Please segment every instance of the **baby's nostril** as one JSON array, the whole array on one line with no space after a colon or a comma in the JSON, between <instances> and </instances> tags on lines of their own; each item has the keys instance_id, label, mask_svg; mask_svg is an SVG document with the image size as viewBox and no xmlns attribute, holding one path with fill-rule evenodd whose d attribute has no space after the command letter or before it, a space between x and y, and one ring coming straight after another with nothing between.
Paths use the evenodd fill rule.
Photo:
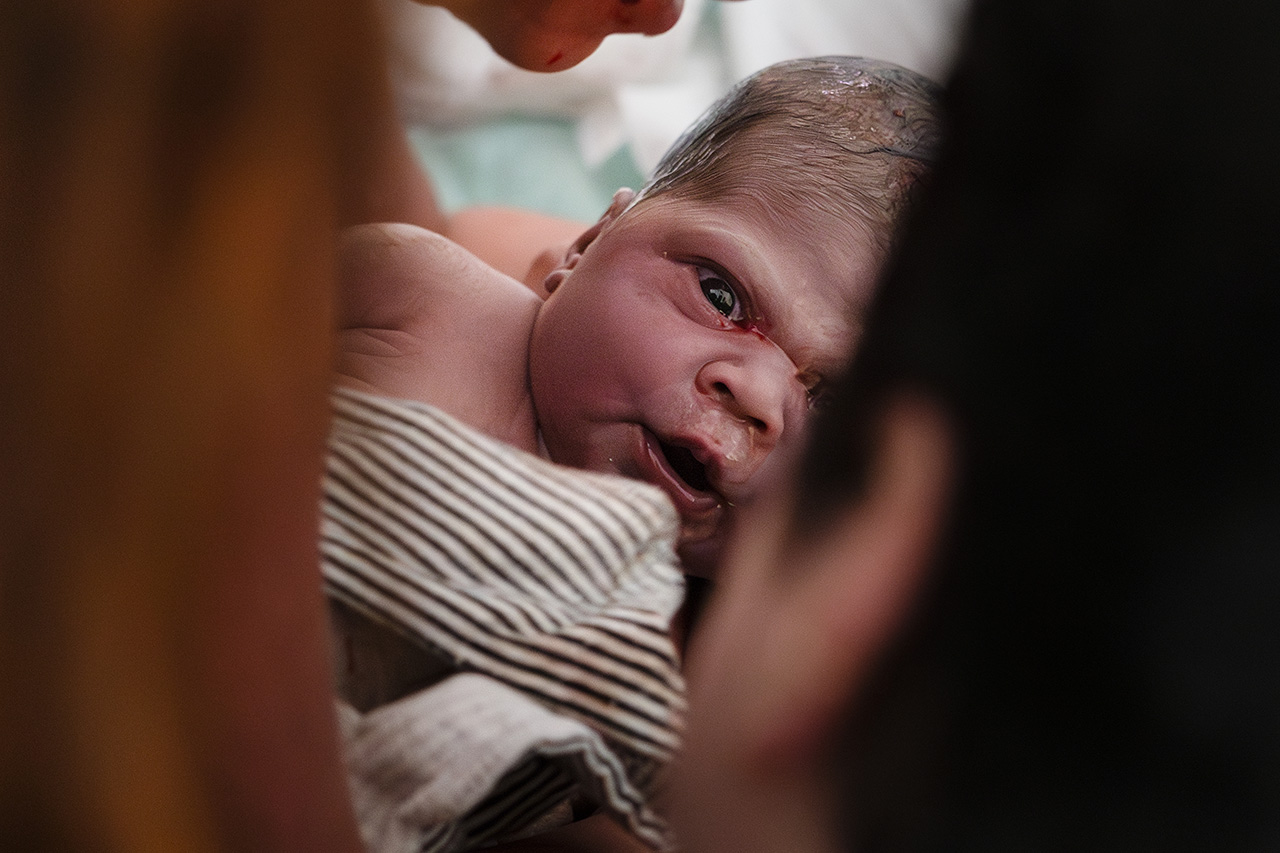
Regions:
<instances>
[{"instance_id":1,"label":"baby's nostril","mask_svg":"<svg viewBox=\"0 0 1280 853\"><path fill-rule=\"evenodd\" d=\"M750 415L743 411L743 407L734 405L730 408L740 420L746 423L757 432L768 432L768 422ZM736 403L736 397L728 385L722 381L713 381L710 387L712 392L721 403Z\"/></svg>"}]
</instances>

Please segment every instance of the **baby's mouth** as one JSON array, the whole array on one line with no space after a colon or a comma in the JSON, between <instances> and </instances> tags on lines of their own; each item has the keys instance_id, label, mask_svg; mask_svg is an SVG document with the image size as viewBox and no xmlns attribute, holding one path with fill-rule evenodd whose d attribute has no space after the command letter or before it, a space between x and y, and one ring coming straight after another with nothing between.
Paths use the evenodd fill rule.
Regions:
<instances>
[{"instance_id":1,"label":"baby's mouth","mask_svg":"<svg viewBox=\"0 0 1280 853\"><path fill-rule=\"evenodd\" d=\"M706 472L706 466L697 460L692 451L685 447L670 444L659 439L658 444L661 451L675 473L689 486L694 490L702 492L713 491L712 486Z\"/></svg>"},{"instance_id":2,"label":"baby's mouth","mask_svg":"<svg viewBox=\"0 0 1280 853\"><path fill-rule=\"evenodd\" d=\"M694 517L708 517L725 503L710 481L706 466L698 460L689 448L661 440L654 433L642 428L640 432L639 462L643 471L642 478L660 487L670 495L686 525Z\"/></svg>"}]
</instances>

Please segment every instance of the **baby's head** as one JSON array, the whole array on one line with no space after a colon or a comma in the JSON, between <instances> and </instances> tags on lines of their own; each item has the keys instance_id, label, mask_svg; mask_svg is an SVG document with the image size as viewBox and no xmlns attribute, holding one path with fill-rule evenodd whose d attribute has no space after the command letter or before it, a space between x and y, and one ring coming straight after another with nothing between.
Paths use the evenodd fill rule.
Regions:
<instances>
[{"instance_id":1,"label":"baby's head","mask_svg":"<svg viewBox=\"0 0 1280 853\"><path fill-rule=\"evenodd\" d=\"M551 293L536 322L530 349L530 379L539 423L548 453L558 462L637 477L658 485L672 497L683 520L680 553L690 573L712 572L738 508L751 502L792 459L827 378L842 370L857 340L859 318L889 250L911 190L935 152L939 130L935 87L919 75L889 63L840 56L779 63L739 83L672 147L639 195L621 190L599 222L581 236L546 282Z\"/></svg>"},{"instance_id":2,"label":"baby's head","mask_svg":"<svg viewBox=\"0 0 1280 853\"><path fill-rule=\"evenodd\" d=\"M882 257L887 252L914 184L935 158L940 140L939 88L926 77L890 62L855 57L831 56L779 62L745 79L716 103L668 150L636 201L668 194L691 201L739 203L756 206L763 214L783 220L812 240L807 225L821 225L836 235L851 227L862 228Z\"/></svg>"}]
</instances>

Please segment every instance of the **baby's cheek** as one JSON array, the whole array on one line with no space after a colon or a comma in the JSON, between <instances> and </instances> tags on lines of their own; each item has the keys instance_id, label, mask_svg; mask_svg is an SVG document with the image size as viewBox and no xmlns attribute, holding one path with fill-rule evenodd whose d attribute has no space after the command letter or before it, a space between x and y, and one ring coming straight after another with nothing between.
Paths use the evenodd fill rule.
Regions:
<instances>
[{"instance_id":1,"label":"baby's cheek","mask_svg":"<svg viewBox=\"0 0 1280 853\"><path fill-rule=\"evenodd\" d=\"M662 325L655 323L629 322L624 326L615 328L613 334L603 341L601 349L610 352L616 365L623 370L634 380L652 382L664 380L680 357L682 342L675 332L668 332Z\"/></svg>"},{"instance_id":2,"label":"baby's cheek","mask_svg":"<svg viewBox=\"0 0 1280 853\"><path fill-rule=\"evenodd\" d=\"M797 475L806 442L804 438L805 431L797 429L791 436L785 436L778 444L773 447L753 478L752 494L757 500L785 493Z\"/></svg>"}]
</instances>

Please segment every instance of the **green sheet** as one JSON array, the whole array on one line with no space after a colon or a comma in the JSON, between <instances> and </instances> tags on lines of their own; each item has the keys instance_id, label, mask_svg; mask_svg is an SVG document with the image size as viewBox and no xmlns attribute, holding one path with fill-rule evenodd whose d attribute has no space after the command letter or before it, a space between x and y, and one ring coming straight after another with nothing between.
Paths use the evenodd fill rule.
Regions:
<instances>
[{"instance_id":1,"label":"green sheet","mask_svg":"<svg viewBox=\"0 0 1280 853\"><path fill-rule=\"evenodd\" d=\"M580 221L594 221L606 209L616 188L626 186L638 189L645 179L625 146L594 170L586 167L578 150L571 121L514 116L458 129L412 127L408 134L435 185L440 206L448 213L471 204L501 204L525 208Z\"/></svg>"}]
</instances>

